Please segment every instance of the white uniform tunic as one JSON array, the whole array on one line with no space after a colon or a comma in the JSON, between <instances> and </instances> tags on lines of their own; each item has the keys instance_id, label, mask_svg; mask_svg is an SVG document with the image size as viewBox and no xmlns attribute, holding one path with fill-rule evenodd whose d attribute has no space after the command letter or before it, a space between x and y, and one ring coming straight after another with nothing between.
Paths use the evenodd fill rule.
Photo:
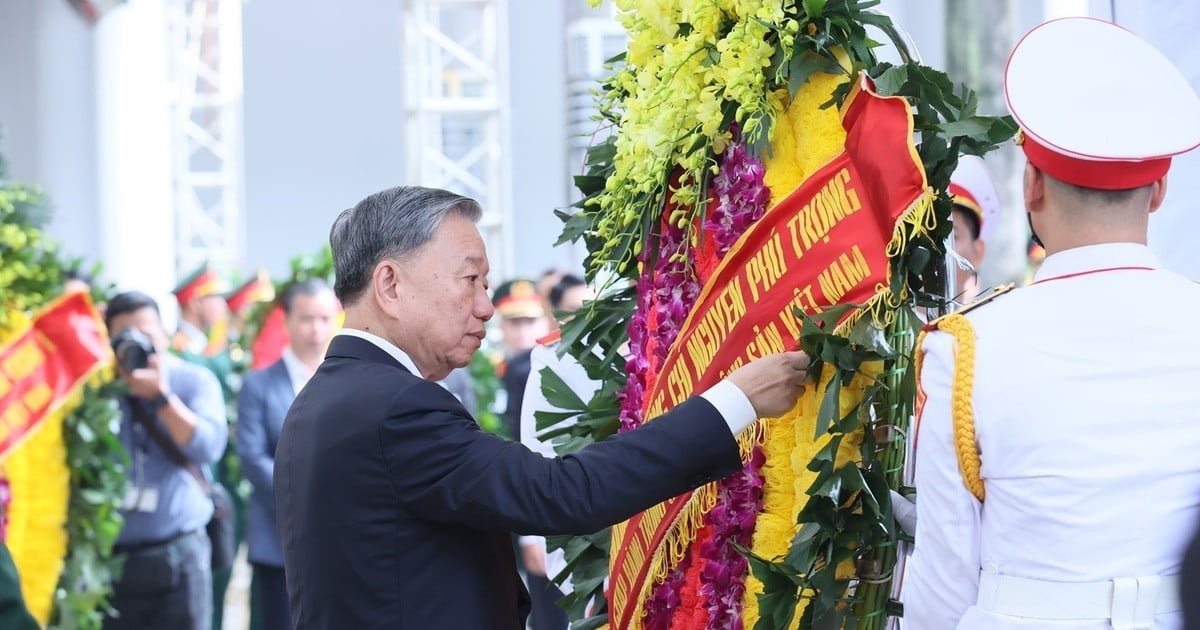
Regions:
<instances>
[{"instance_id":1,"label":"white uniform tunic","mask_svg":"<svg viewBox=\"0 0 1200 630\"><path fill-rule=\"evenodd\" d=\"M915 476L918 516L915 550L907 568L902 589L906 627L914 630L1023 628L1093 629L1111 628L1108 618L1054 622L991 612L979 588L981 572L1056 582L1100 582L1119 578L1178 574L1184 548L1200 513L1200 285L1160 267L1145 245L1109 244L1072 249L1047 258L1031 286L1011 292L966 314L976 333L974 400L975 432L986 496L981 504L964 487L954 446L950 399L954 364L954 337L942 331L928 334L920 385L926 396L916 435ZM1155 616L1156 628L1180 628L1179 612Z\"/></svg>"},{"instance_id":2,"label":"white uniform tunic","mask_svg":"<svg viewBox=\"0 0 1200 630\"><path fill-rule=\"evenodd\" d=\"M556 351L558 343L551 345L539 345L533 348L531 355L531 368L524 395L520 423L521 442L530 449L552 459L556 454L552 444L538 440L535 415L537 411L552 412L561 412L562 410L550 404L541 392L542 370L548 366L585 403L589 401L600 387L600 383L589 379L586 370L572 355L558 356ZM546 552L546 575L552 580L566 568L567 563L562 548ZM520 545L540 544L545 552L545 539L539 536L520 536ZM572 585L569 576L563 583L561 589L565 593L571 593Z\"/></svg>"}]
</instances>

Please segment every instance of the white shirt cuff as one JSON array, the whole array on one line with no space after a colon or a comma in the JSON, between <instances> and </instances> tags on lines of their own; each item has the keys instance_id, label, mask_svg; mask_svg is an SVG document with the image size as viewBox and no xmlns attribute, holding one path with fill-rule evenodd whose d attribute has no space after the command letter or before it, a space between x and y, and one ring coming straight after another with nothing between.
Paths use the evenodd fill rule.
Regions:
<instances>
[{"instance_id":1,"label":"white shirt cuff","mask_svg":"<svg viewBox=\"0 0 1200 630\"><path fill-rule=\"evenodd\" d=\"M544 546L545 544L544 537L540 536L526 535L522 535L518 537L518 542L521 547L537 544Z\"/></svg>"},{"instance_id":2,"label":"white shirt cuff","mask_svg":"<svg viewBox=\"0 0 1200 630\"><path fill-rule=\"evenodd\" d=\"M727 380L722 380L700 395L716 408L729 427L731 434L735 437L757 420L757 415L749 399L738 386Z\"/></svg>"}]
</instances>

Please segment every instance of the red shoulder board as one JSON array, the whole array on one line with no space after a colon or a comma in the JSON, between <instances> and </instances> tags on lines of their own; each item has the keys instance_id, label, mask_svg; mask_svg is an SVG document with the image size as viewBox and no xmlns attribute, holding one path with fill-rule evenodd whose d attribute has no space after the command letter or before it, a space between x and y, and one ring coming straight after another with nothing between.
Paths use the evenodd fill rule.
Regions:
<instances>
[{"instance_id":1,"label":"red shoulder board","mask_svg":"<svg viewBox=\"0 0 1200 630\"><path fill-rule=\"evenodd\" d=\"M561 330L557 330L536 340L539 345L551 345L561 340Z\"/></svg>"}]
</instances>

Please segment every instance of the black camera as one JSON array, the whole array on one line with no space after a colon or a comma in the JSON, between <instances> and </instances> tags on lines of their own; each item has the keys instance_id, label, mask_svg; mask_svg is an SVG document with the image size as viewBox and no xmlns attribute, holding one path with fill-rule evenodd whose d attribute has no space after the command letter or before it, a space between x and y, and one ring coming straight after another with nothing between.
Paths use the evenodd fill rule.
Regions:
<instances>
[{"instance_id":1,"label":"black camera","mask_svg":"<svg viewBox=\"0 0 1200 630\"><path fill-rule=\"evenodd\" d=\"M124 328L111 339L111 347L119 366L127 372L148 367L150 356L155 353L155 349L149 337L135 328Z\"/></svg>"}]
</instances>

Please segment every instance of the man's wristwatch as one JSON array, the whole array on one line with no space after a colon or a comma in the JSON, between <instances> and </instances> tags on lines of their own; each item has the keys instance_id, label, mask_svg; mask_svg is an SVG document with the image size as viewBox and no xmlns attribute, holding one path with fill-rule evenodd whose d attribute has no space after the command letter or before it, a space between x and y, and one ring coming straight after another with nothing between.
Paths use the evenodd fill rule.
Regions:
<instances>
[{"instance_id":1,"label":"man's wristwatch","mask_svg":"<svg viewBox=\"0 0 1200 630\"><path fill-rule=\"evenodd\" d=\"M148 403L156 412L161 410L169 404L169 394L165 393L161 393L147 401Z\"/></svg>"}]
</instances>

